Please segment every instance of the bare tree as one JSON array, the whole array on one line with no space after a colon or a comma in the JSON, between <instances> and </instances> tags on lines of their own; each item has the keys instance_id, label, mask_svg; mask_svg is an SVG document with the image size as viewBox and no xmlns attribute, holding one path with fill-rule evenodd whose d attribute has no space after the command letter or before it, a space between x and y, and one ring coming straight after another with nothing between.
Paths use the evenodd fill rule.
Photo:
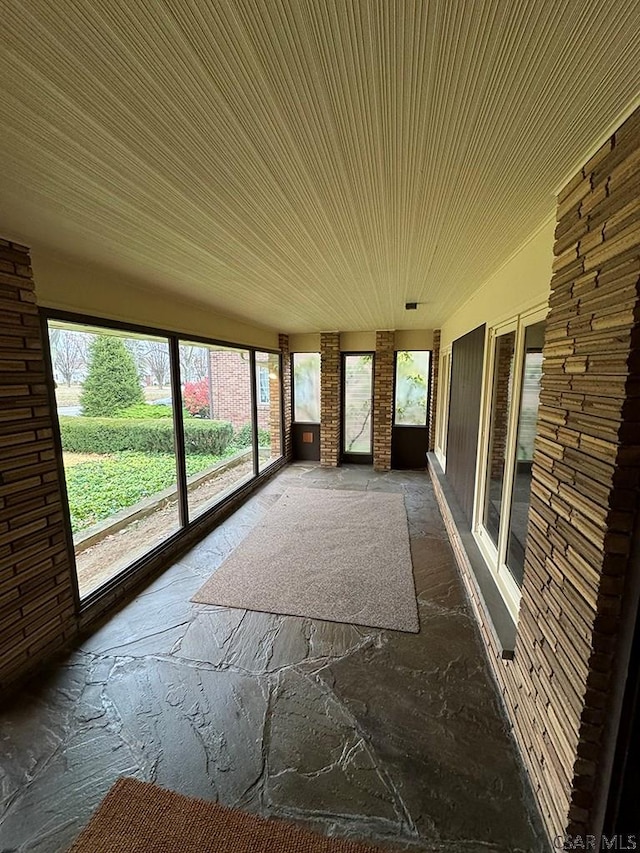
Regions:
<instances>
[{"instance_id":1,"label":"bare tree","mask_svg":"<svg viewBox=\"0 0 640 853\"><path fill-rule=\"evenodd\" d=\"M53 366L55 371L69 387L78 373L86 368L88 356L88 349L93 336L86 333L70 331L66 329L52 328L50 332L50 340Z\"/></svg>"},{"instance_id":2,"label":"bare tree","mask_svg":"<svg viewBox=\"0 0 640 853\"><path fill-rule=\"evenodd\" d=\"M188 382L197 381L207 376L207 362L208 350L204 347L182 344L180 346L180 361L181 377L183 382Z\"/></svg>"},{"instance_id":3,"label":"bare tree","mask_svg":"<svg viewBox=\"0 0 640 853\"><path fill-rule=\"evenodd\" d=\"M167 345L159 341L147 341L142 356L142 360L147 369L159 387L163 389L169 378L169 354Z\"/></svg>"},{"instance_id":4,"label":"bare tree","mask_svg":"<svg viewBox=\"0 0 640 853\"><path fill-rule=\"evenodd\" d=\"M132 356L138 372L142 378L147 372L147 367L145 359L146 348L147 342L138 338L127 337L122 339L125 347Z\"/></svg>"}]
</instances>

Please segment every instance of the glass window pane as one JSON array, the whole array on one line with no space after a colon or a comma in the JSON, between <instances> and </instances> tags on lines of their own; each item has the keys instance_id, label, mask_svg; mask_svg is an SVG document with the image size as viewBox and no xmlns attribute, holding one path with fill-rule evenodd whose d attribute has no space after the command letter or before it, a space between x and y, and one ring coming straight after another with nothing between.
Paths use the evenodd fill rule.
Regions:
<instances>
[{"instance_id":1,"label":"glass window pane","mask_svg":"<svg viewBox=\"0 0 640 853\"><path fill-rule=\"evenodd\" d=\"M450 388L451 362L451 353L445 353L442 362L440 378L440 387L438 391L438 425L439 447L442 453L446 453L447 433L449 404Z\"/></svg>"},{"instance_id":2,"label":"glass window pane","mask_svg":"<svg viewBox=\"0 0 640 853\"><path fill-rule=\"evenodd\" d=\"M542 371L542 353L545 323L541 322L527 327L525 333L525 346L522 387L517 436L517 449L506 563L518 585L522 584L524 569L524 559L531 486L531 474Z\"/></svg>"},{"instance_id":3,"label":"glass window pane","mask_svg":"<svg viewBox=\"0 0 640 853\"><path fill-rule=\"evenodd\" d=\"M181 341L179 345L188 493L188 507L190 520L201 514L253 476L251 381L250 353L245 350Z\"/></svg>"},{"instance_id":4,"label":"glass window pane","mask_svg":"<svg viewBox=\"0 0 640 853\"><path fill-rule=\"evenodd\" d=\"M262 470L282 455L281 424L280 360L279 354L275 353L256 352L257 409L258 415L259 470Z\"/></svg>"},{"instance_id":5,"label":"glass window pane","mask_svg":"<svg viewBox=\"0 0 640 853\"><path fill-rule=\"evenodd\" d=\"M346 355L344 362L345 375L344 380L344 411L343 452L370 454L372 450L372 429L371 420L373 365L373 354L363 354L361 355Z\"/></svg>"},{"instance_id":6,"label":"glass window pane","mask_svg":"<svg viewBox=\"0 0 640 853\"><path fill-rule=\"evenodd\" d=\"M394 424L399 425L425 426L427 422L427 402L430 359L430 351L397 351L396 356L395 401Z\"/></svg>"},{"instance_id":7,"label":"glass window pane","mask_svg":"<svg viewBox=\"0 0 640 853\"><path fill-rule=\"evenodd\" d=\"M497 337L495 343L492 394L492 403L483 518L484 526L497 548L503 494L503 483L505 467L507 435L512 394L514 361L515 331Z\"/></svg>"},{"instance_id":8,"label":"glass window pane","mask_svg":"<svg viewBox=\"0 0 640 853\"><path fill-rule=\"evenodd\" d=\"M268 404L270 399L269 388L269 370L268 366L258 365L258 402L261 404Z\"/></svg>"},{"instance_id":9,"label":"glass window pane","mask_svg":"<svg viewBox=\"0 0 640 853\"><path fill-rule=\"evenodd\" d=\"M164 339L53 321L49 322L49 337L63 452L63 459L73 534L80 596L85 597L159 544L179 529L174 429L171 399L168 340Z\"/></svg>"},{"instance_id":10,"label":"glass window pane","mask_svg":"<svg viewBox=\"0 0 640 853\"><path fill-rule=\"evenodd\" d=\"M293 353L293 364L294 422L320 423L320 353Z\"/></svg>"}]
</instances>

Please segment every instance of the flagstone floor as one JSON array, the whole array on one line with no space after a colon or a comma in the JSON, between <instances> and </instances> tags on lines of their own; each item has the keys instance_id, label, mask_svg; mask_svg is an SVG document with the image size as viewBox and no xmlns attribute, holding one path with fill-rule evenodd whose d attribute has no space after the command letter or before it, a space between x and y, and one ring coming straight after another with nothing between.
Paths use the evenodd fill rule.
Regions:
<instances>
[{"instance_id":1,"label":"flagstone floor","mask_svg":"<svg viewBox=\"0 0 640 853\"><path fill-rule=\"evenodd\" d=\"M127 775L153 781L170 789L268 815L296 820L321 832L363 839L392 850L501 853L547 849L489 674L427 475L420 472L374 473L370 467L348 466L334 471L299 463L284 469L242 507L72 653L38 677L0 713L0 852L65 851L117 777ZM289 487L368 489L402 492L407 509L421 624L418 635L193 604L189 598Z\"/></svg>"}]
</instances>

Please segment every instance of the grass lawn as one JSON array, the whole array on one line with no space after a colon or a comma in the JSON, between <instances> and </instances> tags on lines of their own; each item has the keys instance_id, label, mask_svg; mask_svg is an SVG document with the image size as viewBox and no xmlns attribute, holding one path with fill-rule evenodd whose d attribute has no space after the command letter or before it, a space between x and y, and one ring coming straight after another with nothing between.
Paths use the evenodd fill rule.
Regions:
<instances>
[{"instance_id":1,"label":"grass lawn","mask_svg":"<svg viewBox=\"0 0 640 853\"><path fill-rule=\"evenodd\" d=\"M79 404L79 400L82 389L82 385L74 385L68 386L62 383L58 383L55 391L56 403L58 407L65 406L74 406Z\"/></svg>"},{"instance_id":2,"label":"grass lawn","mask_svg":"<svg viewBox=\"0 0 640 853\"><path fill-rule=\"evenodd\" d=\"M94 453L80 453L65 451L63 451L63 462L65 470L89 462L101 462L105 459L105 455Z\"/></svg>"},{"instance_id":3,"label":"grass lawn","mask_svg":"<svg viewBox=\"0 0 640 853\"><path fill-rule=\"evenodd\" d=\"M159 454L123 452L106 455L64 453L66 479L73 533L78 532L142 500L176 484L176 470L175 457L171 454ZM204 455L188 455L186 461L188 476L196 474L238 451L231 449L224 456Z\"/></svg>"},{"instance_id":4,"label":"grass lawn","mask_svg":"<svg viewBox=\"0 0 640 853\"><path fill-rule=\"evenodd\" d=\"M82 385L74 385L68 386L63 383L58 383L55 393L57 407L75 406L79 405ZM143 387L143 393L147 404L156 400L167 398L171 396L171 392L169 388L165 388L161 389L155 386Z\"/></svg>"}]
</instances>

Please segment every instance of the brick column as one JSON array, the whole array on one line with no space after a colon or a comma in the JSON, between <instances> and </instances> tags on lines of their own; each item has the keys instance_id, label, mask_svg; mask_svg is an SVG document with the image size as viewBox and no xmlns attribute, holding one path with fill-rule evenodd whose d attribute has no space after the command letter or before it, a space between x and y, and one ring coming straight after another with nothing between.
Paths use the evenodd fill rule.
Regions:
<instances>
[{"instance_id":1,"label":"brick column","mask_svg":"<svg viewBox=\"0 0 640 853\"><path fill-rule=\"evenodd\" d=\"M283 401L283 419L284 431L282 445L282 452L285 458L289 463L292 459L292 385L291 358L289 346L289 337L285 334L279 334L279 346L282 357L282 373L281 377Z\"/></svg>"},{"instance_id":2,"label":"brick column","mask_svg":"<svg viewBox=\"0 0 640 853\"><path fill-rule=\"evenodd\" d=\"M279 355L274 353L268 353L268 359L269 381L269 415L268 419L270 440L270 451L271 457L277 457L281 455L282 451L281 426L281 403L279 373Z\"/></svg>"},{"instance_id":3,"label":"brick column","mask_svg":"<svg viewBox=\"0 0 640 853\"><path fill-rule=\"evenodd\" d=\"M373 433L373 465L375 470L381 471L390 470L391 466L391 448L393 409L394 365L394 331L376 331L376 347L374 367Z\"/></svg>"},{"instance_id":4,"label":"brick column","mask_svg":"<svg viewBox=\"0 0 640 853\"><path fill-rule=\"evenodd\" d=\"M54 449L52 414L46 385L43 343L27 247L0 239L0 684L2 688L29 672L76 634L75 596L65 523L63 519L63 487Z\"/></svg>"},{"instance_id":5,"label":"brick column","mask_svg":"<svg viewBox=\"0 0 640 853\"><path fill-rule=\"evenodd\" d=\"M321 465L325 467L335 467L340 464L341 410L341 366L340 337L339 333L329 332L321 334L321 408L320 451Z\"/></svg>"},{"instance_id":6,"label":"brick column","mask_svg":"<svg viewBox=\"0 0 640 853\"><path fill-rule=\"evenodd\" d=\"M430 392L429 415L429 440L428 445L429 451L433 451L435 446L436 432L436 416L437 410L438 388L441 330L434 330L433 335L433 342L430 363Z\"/></svg>"}]
</instances>

